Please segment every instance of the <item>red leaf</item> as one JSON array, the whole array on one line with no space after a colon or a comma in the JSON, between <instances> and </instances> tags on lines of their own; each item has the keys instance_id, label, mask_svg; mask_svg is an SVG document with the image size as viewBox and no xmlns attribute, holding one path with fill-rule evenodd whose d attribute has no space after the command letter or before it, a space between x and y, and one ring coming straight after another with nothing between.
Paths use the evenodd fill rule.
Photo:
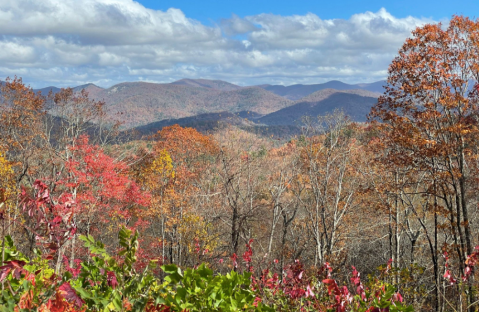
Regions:
<instances>
[{"instance_id":1,"label":"red leaf","mask_svg":"<svg viewBox=\"0 0 479 312\"><path fill-rule=\"evenodd\" d=\"M326 279L322 281L324 284L328 285L328 292L330 295L333 291L335 295L340 295L341 293L339 289L335 280L331 279Z\"/></svg>"},{"instance_id":2,"label":"red leaf","mask_svg":"<svg viewBox=\"0 0 479 312\"><path fill-rule=\"evenodd\" d=\"M4 266L0 267L0 282L6 279L8 276L11 270L11 268L9 267Z\"/></svg>"},{"instance_id":3,"label":"red leaf","mask_svg":"<svg viewBox=\"0 0 479 312\"><path fill-rule=\"evenodd\" d=\"M64 298L68 301L69 301L73 302L76 306L81 307L84 303L84 301L77 295L75 291L68 282L63 284L59 287L59 291L63 298Z\"/></svg>"},{"instance_id":4,"label":"red leaf","mask_svg":"<svg viewBox=\"0 0 479 312\"><path fill-rule=\"evenodd\" d=\"M118 286L118 281L117 281L115 273L111 271L108 271L107 274L107 279L108 285L114 289Z\"/></svg>"},{"instance_id":5,"label":"red leaf","mask_svg":"<svg viewBox=\"0 0 479 312\"><path fill-rule=\"evenodd\" d=\"M7 261L9 262L5 262L5 265L0 267L0 281L3 281L8 275L12 270L14 275L17 280L21 277L21 273L23 272L23 267L26 263L23 261Z\"/></svg>"}]
</instances>

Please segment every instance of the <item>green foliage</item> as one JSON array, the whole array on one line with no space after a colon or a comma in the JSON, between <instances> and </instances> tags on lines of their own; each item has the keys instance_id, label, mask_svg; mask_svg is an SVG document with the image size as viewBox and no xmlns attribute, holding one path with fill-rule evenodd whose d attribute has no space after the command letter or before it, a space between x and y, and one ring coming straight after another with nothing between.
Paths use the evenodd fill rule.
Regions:
<instances>
[{"instance_id":1,"label":"green foliage","mask_svg":"<svg viewBox=\"0 0 479 312\"><path fill-rule=\"evenodd\" d=\"M188 268L183 272L175 264L161 266L163 270L168 274L165 279L165 285L168 290L166 297L160 301L173 310L171 311L222 311L226 312L241 311L275 311L259 302L255 305L256 293L250 288L251 280L251 273L247 272L241 274L233 271L225 275L213 275L213 271L204 264L195 269Z\"/></svg>"},{"instance_id":2,"label":"green foliage","mask_svg":"<svg viewBox=\"0 0 479 312\"><path fill-rule=\"evenodd\" d=\"M397 290L395 286L389 284L385 284L382 289L381 296L375 297L375 292L366 292L366 300L362 300L360 296L358 295L355 296L355 301L359 303L359 307L353 311L364 312L370 311L371 307L385 309L384 311L395 312L413 312L414 310L412 306L409 306L397 301L392 300L395 295L397 294Z\"/></svg>"},{"instance_id":3,"label":"green foliage","mask_svg":"<svg viewBox=\"0 0 479 312\"><path fill-rule=\"evenodd\" d=\"M131 311L143 311L149 302L153 294L151 291L156 286L156 281L150 270L156 266L153 262L139 273L133 268L137 260L136 253L138 246L138 232L133 233L129 230L124 228L119 231L119 243L122 248L118 253L120 261L115 257L111 257L106 251L104 245L100 242L94 240L92 236L82 236L80 239L84 241L85 246L89 249L90 253L94 255L88 263L82 263L81 271L78 279L71 282L72 287L76 290L85 303L89 310L98 311L124 311L124 305L131 306Z\"/></svg>"},{"instance_id":4,"label":"green foliage","mask_svg":"<svg viewBox=\"0 0 479 312\"><path fill-rule=\"evenodd\" d=\"M400 290L402 296L406 302L410 302L414 300L415 297L419 297L426 296L428 291L426 285L418 281L418 276L424 276L425 268L413 263L407 267L401 268L392 267L388 270L383 266L378 267L381 277L379 277L380 280L393 282L396 287ZM368 280L366 283L367 287L371 288L378 287L378 277L372 275L368 275Z\"/></svg>"},{"instance_id":5,"label":"green foliage","mask_svg":"<svg viewBox=\"0 0 479 312\"><path fill-rule=\"evenodd\" d=\"M37 306L47 301L54 294L56 289L60 286L62 280L53 280L54 270L49 267L48 261L44 259L38 250L34 250L35 258L30 259L17 250L11 237L6 235L4 242L4 259L3 264L0 268L1 291L0 296L0 311L12 311L17 307L21 311L28 311L30 306Z\"/></svg>"},{"instance_id":6,"label":"green foliage","mask_svg":"<svg viewBox=\"0 0 479 312\"><path fill-rule=\"evenodd\" d=\"M61 275L56 275L50 265L51 255L45 256L35 250L35 258L31 259L18 252L10 236L5 238L4 265L0 267L0 280L2 284L0 299L0 311L54 311L49 308L54 306L56 311L102 311L106 312L115 311L190 311L220 311L225 312L248 311L314 311L352 311L365 312L375 308L386 309L392 312L398 311L410 312L413 308L402 303L395 286L377 280L362 294L352 296L346 287L338 287L335 281L331 279L313 283L303 276L302 266L288 273L289 279L281 281L276 274L274 276L266 275L257 280L250 271L241 273L232 271L224 275L216 274L205 264L183 270L173 264L164 265L160 268L166 275L163 283L153 274L156 264L152 262L140 271L137 267L138 233L124 228L118 234L120 249L114 257L107 253L104 245L89 235L80 237L90 254L88 261L82 262L79 268L73 269L66 263L66 271ZM355 283L360 286L359 278Z\"/></svg>"}]
</instances>

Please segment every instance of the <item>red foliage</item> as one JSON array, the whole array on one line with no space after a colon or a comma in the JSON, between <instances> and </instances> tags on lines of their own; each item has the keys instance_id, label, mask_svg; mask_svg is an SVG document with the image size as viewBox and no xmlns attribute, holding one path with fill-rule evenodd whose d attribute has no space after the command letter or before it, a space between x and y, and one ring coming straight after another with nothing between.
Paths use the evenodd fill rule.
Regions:
<instances>
[{"instance_id":1,"label":"red foliage","mask_svg":"<svg viewBox=\"0 0 479 312\"><path fill-rule=\"evenodd\" d=\"M94 217L99 224L109 221L113 218L117 218L126 223L130 221L135 215L134 212L137 207L142 206L147 206L149 197L144 191L143 194L137 184L129 178L127 174L129 169L126 163L116 160L105 154L101 147L89 144L87 136L81 136L75 143L75 145L69 148L72 155L65 165L69 173L66 178L57 183L68 188L70 193L75 195L75 199L78 204L77 219L81 222ZM143 223L143 220L137 220L135 225Z\"/></svg>"},{"instance_id":2,"label":"red foliage","mask_svg":"<svg viewBox=\"0 0 479 312\"><path fill-rule=\"evenodd\" d=\"M27 264L23 261L6 261L4 265L0 267L0 282L1 282L6 279L6 278L9 274L11 272L16 279L20 279L22 273L23 274L27 272L27 271L22 268Z\"/></svg>"},{"instance_id":3,"label":"red foliage","mask_svg":"<svg viewBox=\"0 0 479 312\"><path fill-rule=\"evenodd\" d=\"M284 293L288 295L291 299L295 299L305 297L307 288L309 284L309 280L303 278L304 270L304 266L297 259L294 264L290 265L285 268L286 275L283 281L283 289Z\"/></svg>"},{"instance_id":4,"label":"red foliage","mask_svg":"<svg viewBox=\"0 0 479 312\"><path fill-rule=\"evenodd\" d=\"M65 269L73 275L73 277L78 277L81 271L81 260L77 259L76 259L73 261L75 265L76 268L70 266L70 264L67 257L64 254L63 257L63 262Z\"/></svg>"},{"instance_id":5,"label":"red foliage","mask_svg":"<svg viewBox=\"0 0 479 312\"><path fill-rule=\"evenodd\" d=\"M32 222L25 225L35 236L38 243L43 244L46 248L50 250L50 254L48 258L52 258L54 253L64 245L77 231L77 226L73 219L74 210L76 206L75 202L69 194L63 194L57 199L52 199L46 184L38 180L34 184L34 188L36 192L36 197L30 197L24 187L21 194L23 205L23 210L28 216Z\"/></svg>"},{"instance_id":6,"label":"red foliage","mask_svg":"<svg viewBox=\"0 0 479 312\"><path fill-rule=\"evenodd\" d=\"M115 273L112 271L108 271L107 274L107 281L108 285L114 289L118 286L118 282Z\"/></svg>"},{"instance_id":7,"label":"red foliage","mask_svg":"<svg viewBox=\"0 0 479 312\"><path fill-rule=\"evenodd\" d=\"M38 310L40 312L83 312L87 309L85 308L81 309L83 310L77 310L75 307L74 303L71 303L66 300L65 299L60 291L57 291L55 298L55 299L51 300L53 299L48 300L47 304L42 305Z\"/></svg>"},{"instance_id":8,"label":"red foliage","mask_svg":"<svg viewBox=\"0 0 479 312\"><path fill-rule=\"evenodd\" d=\"M467 256L465 263L464 271L462 275L462 281L465 282L472 276L474 271L474 267L479 261L479 246L474 247L474 252ZM443 277L448 280L451 285L457 284L458 280L454 276L449 267L449 256L446 251L442 254L445 259L445 272Z\"/></svg>"},{"instance_id":9,"label":"red foliage","mask_svg":"<svg viewBox=\"0 0 479 312\"><path fill-rule=\"evenodd\" d=\"M341 312L346 311L346 309L347 305L351 303L353 299L353 298L349 292L348 288L346 286L338 287L338 286L335 280L331 279L326 279L322 282L328 286L328 293L334 295L335 303L333 306L336 310L337 312Z\"/></svg>"},{"instance_id":10,"label":"red foliage","mask_svg":"<svg viewBox=\"0 0 479 312\"><path fill-rule=\"evenodd\" d=\"M233 253L233 254L230 258L232 261L233 265L235 269L238 268L237 258L238 258L236 254L237 253Z\"/></svg>"},{"instance_id":11,"label":"red foliage","mask_svg":"<svg viewBox=\"0 0 479 312\"><path fill-rule=\"evenodd\" d=\"M253 252L252 251L251 245L253 241L251 238L248 243L246 245L246 251L244 252L242 257L244 262L245 262L246 266L250 272L253 272L253 266L251 265Z\"/></svg>"},{"instance_id":12,"label":"red foliage","mask_svg":"<svg viewBox=\"0 0 479 312\"><path fill-rule=\"evenodd\" d=\"M356 292L364 301L366 297L366 296L364 288L360 280L360 274L353 265L352 267L353 271L352 274L351 281L356 288Z\"/></svg>"},{"instance_id":13,"label":"red foliage","mask_svg":"<svg viewBox=\"0 0 479 312\"><path fill-rule=\"evenodd\" d=\"M75 291L68 282L63 284L58 288L58 291L62 296L64 298L68 301L74 303L77 307L81 307L84 303L84 301L79 297Z\"/></svg>"}]
</instances>

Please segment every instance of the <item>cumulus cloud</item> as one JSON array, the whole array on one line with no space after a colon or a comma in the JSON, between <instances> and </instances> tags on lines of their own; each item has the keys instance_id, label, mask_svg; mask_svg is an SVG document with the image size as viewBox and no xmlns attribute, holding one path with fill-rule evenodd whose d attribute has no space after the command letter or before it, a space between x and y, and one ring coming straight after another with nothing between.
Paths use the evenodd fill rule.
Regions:
<instances>
[{"instance_id":1,"label":"cumulus cloud","mask_svg":"<svg viewBox=\"0 0 479 312\"><path fill-rule=\"evenodd\" d=\"M228 19L221 19L221 20L220 24L222 29L227 35L231 36L243 34L254 31L259 29L253 24L253 23L245 19L240 18L240 17L235 14L232 14L232 17Z\"/></svg>"},{"instance_id":2,"label":"cumulus cloud","mask_svg":"<svg viewBox=\"0 0 479 312\"><path fill-rule=\"evenodd\" d=\"M404 40L415 27L435 21L415 17L397 18L383 9L377 12L358 13L347 19L324 20L314 14L286 16L268 14L240 17L236 15L220 20L218 25L208 26L188 17L179 9L171 8L165 11L151 10L132 0L42 0L0 0L0 35L0 77L17 74L36 87L49 85L70 86L90 82L108 86L118 82L142 80L166 82L182 78L200 78L223 79L244 85L266 83L282 84L303 83L317 83L336 78L347 82L363 82L384 79L387 67Z\"/></svg>"},{"instance_id":3,"label":"cumulus cloud","mask_svg":"<svg viewBox=\"0 0 479 312\"><path fill-rule=\"evenodd\" d=\"M169 43L180 43L189 44L207 41L217 38L221 39L221 33L219 29L204 26L197 21L187 18L181 10L172 8L165 12L147 9L137 2L129 0L45 0L41 1L31 0L3 0L0 9L0 23L2 27L1 31L3 35L18 36L42 36L51 35L84 45L97 44L108 46L117 45L154 44L158 42Z\"/></svg>"}]
</instances>

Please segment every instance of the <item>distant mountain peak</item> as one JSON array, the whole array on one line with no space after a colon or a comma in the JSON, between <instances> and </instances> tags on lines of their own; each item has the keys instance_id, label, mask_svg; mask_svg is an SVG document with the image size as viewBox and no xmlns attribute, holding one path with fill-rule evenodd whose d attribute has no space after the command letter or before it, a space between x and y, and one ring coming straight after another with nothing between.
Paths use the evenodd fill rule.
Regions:
<instances>
[{"instance_id":1,"label":"distant mountain peak","mask_svg":"<svg viewBox=\"0 0 479 312\"><path fill-rule=\"evenodd\" d=\"M94 87L104 89L98 86L93 83L88 83L83 85L81 85L74 88L79 88Z\"/></svg>"},{"instance_id":2,"label":"distant mountain peak","mask_svg":"<svg viewBox=\"0 0 479 312\"><path fill-rule=\"evenodd\" d=\"M83 90L83 89L87 89L87 91L91 90L92 89L98 89L102 90L105 88L102 88L92 83L86 83L88 84L81 85L73 88L73 90L77 92Z\"/></svg>"},{"instance_id":3,"label":"distant mountain peak","mask_svg":"<svg viewBox=\"0 0 479 312\"><path fill-rule=\"evenodd\" d=\"M221 80L199 79L190 79L186 78L170 83L159 83L139 81L119 83L108 88L101 88L92 83L83 84L72 89L77 92L83 90L87 91L92 99L105 102L108 114L112 117L120 118L125 128L130 128L166 120L186 118L181 122L191 122L206 121L200 118L188 119L203 114L214 114L201 116L217 120L216 113L225 111L232 115L243 111L251 112L242 117L267 125L280 125L291 126L305 115L315 116L319 114L329 113L338 108L342 109L356 121L364 121L370 108L377 100L385 81L353 85L334 80L322 84L308 85L299 84L288 86L276 85L240 86ZM54 86L36 90L46 95L51 91L55 93L61 90Z\"/></svg>"},{"instance_id":4,"label":"distant mountain peak","mask_svg":"<svg viewBox=\"0 0 479 312\"><path fill-rule=\"evenodd\" d=\"M383 93L384 91L383 87L386 83L386 81L380 81L372 83L365 83L352 85L337 80L333 80L325 83L308 85L297 84L289 86L277 85L260 85L259 87L263 88L276 94L295 101L307 96L315 92L326 89L349 90L360 89L377 93Z\"/></svg>"},{"instance_id":5,"label":"distant mountain peak","mask_svg":"<svg viewBox=\"0 0 479 312\"><path fill-rule=\"evenodd\" d=\"M198 79L193 79L186 78L176 81L171 83L171 84L176 85L186 85L194 87L213 89L220 91L232 91L237 90L242 88L243 87L224 81L220 80Z\"/></svg>"},{"instance_id":6,"label":"distant mountain peak","mask_svg":"<svg viewBox=\"0 0 479 312\"><path fill-rule=\"evenodd\" d=\"M339 93L353 94L365 97L378 98L381 94L376 92L372 92L367 90L360 89L342 90L327 88L328 89L323 89L312 93L296 101L297 103L302 102L318 102L323 100L329 97L334 94Z\"/></svg>"}]
</instances>

